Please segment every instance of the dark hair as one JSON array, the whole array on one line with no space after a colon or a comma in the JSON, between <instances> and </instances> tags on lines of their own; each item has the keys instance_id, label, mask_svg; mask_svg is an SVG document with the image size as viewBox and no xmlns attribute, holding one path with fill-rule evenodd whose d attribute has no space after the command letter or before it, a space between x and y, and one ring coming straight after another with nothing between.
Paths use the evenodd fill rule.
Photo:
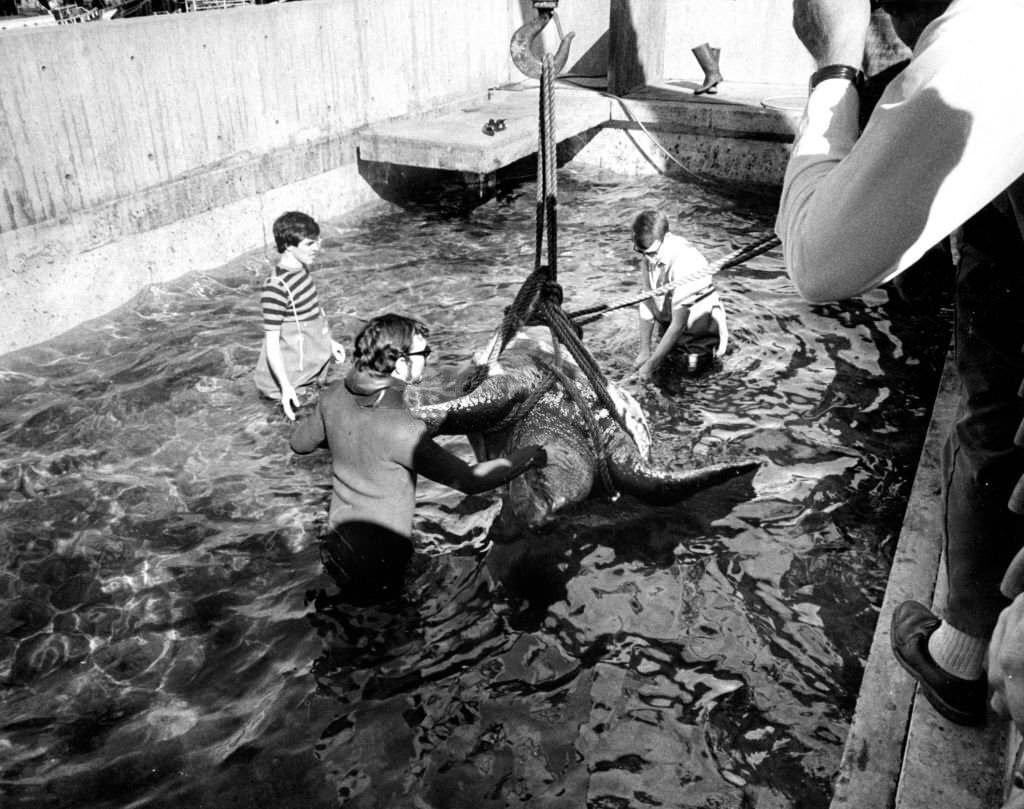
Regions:
<instances>
[{"instance_id":1,"label":"dark hair","mask_svg":"<svg viewBox=\"0 0 1024 809\"><path fill-rule=\"evenodd\" d=\"M320 228L317 222L309 215L298 211L289 211L278 217L273 224L273 233L278 253L284 253L289 246L296 246L305 239L316 240L320 234Z\"/></svg>"},{"instance_id":2,"label":"dark hair","mask_svg":"<svg viewBox=\"0 0 1024 809\"><path fill-rule=\"evenodd\" d=\"M662 211L647 209L638 214L632 225L634 246L640 250L646 250L657 241L662 240L669 230L669 222L667 217Z\"/></svg>"},{"instance_id":3,"label":"dark hair","mask_svg":"<svg viewBox=\"0 0 1024 809\"><path fill-rule=\"evenodd\" d=\"M354 365L357 370L369 370L385 375L391 374L394 370L397 359L410 350L414 335L419 335L425 338L429 335L429 329L422 321L394 314L386 314L371 319L355 338Z\"/></svg>"}]
</instances>

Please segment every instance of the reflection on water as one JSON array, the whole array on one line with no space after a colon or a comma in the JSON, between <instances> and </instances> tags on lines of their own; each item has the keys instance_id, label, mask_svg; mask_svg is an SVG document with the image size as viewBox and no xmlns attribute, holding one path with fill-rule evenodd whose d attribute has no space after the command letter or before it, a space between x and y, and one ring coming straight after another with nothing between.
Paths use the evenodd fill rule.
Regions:
<instances>
[{"instance_id":1,"label":"reflection on water","mask_svg":"<svg viewBox=\"0 0 1024 809\"><path fill-rule=\"evenodd\" d=\"M425 807L826 806L856 695L947 337L944 312L909 312L881 292L841 306L810 307L797 299L774 252L718 276L733 335L731 351L718 373L641 392L656 433L655 457L667 468L724 451L761 457L763 469L671 508L596 502L542 534L499 536L489 530L500 506L494 494L467 498L424 481L416 523L418 550L403 599L375 609L333 605L315 545L328 500L327 457L289 455L287 423L250 385L260 337L258 290L264 271L261 254L151 290L132 305L56 341L0 359L0 678L0 796L5 807ZM523 188L464 215L379 205L328 225L317 282L337 335L349 346L363 319L388 310L417 315L433 326L434 384L485 341L533 263L533 188ZM560 179L559 276L572 309L634 291L628 223L643 207L666 206L675 228L717 257L770 231L774 200L660 179L627 179L569 167ZM635 352L635 314L626 309L587 327L586 344L611 379L622 379Z\"/></svg>"}]
</instances>

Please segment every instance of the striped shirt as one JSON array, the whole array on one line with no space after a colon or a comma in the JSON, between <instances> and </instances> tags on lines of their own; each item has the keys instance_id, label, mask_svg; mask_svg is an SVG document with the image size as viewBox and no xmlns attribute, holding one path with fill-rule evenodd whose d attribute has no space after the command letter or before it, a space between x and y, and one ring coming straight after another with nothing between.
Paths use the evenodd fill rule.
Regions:
<instances>
[{"instance_id":1,"label":"striped shirt","mask_svg":"<svg viewBox=\"0 0 1024 809\"><path fill-rule=\"evenodd\" d=\"M316 288L311 276L305 268L297 270L285 270L278 268L264 283L260 299L265 332L279 330L286 319L292 322L313 320L321 315L322 309Z\"/></svg>"}]
</instances>

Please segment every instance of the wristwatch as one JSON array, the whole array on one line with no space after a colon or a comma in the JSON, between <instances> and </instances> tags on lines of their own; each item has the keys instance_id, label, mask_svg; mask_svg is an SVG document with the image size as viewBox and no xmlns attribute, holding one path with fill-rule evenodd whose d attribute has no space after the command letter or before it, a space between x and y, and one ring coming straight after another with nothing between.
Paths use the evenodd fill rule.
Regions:
<instances>
[{"instance_id":1,"label":"wristwatch","mask_svg":"<svg viewBox=\"0 0 1024 809\"><path fill-rule=\"evenodd\" d=\"M837 78L850 80L859 93L864 85L865 79L863 71L850 65L840 64L831 64L820 68L811 75L809 83L809 91L813 89L824 80Z\"/></svg>"}]
</instances>

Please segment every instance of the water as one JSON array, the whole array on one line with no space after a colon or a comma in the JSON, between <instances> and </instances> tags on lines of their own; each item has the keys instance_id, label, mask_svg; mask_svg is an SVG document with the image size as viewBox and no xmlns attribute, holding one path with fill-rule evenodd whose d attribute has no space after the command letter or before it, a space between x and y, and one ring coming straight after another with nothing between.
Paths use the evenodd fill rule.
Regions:
<instances>
[{"instance_id":1,"label":"water","mask_svg":"<svg viewBox=\"0 0 1024 809\"><path fill-rule=\"evenodd\" d=\"M732 350L717 374L639 392L655 431L655 458L668 467L699 456L753 454L765 461L760 471L669 508L596 501L543 534L493 536L497 495L464 496L422 481L416 523L417 553L404 600L381 608L331 607L315 544L329 498L327 456L290 456L287 424L249 383L261 335L257 300L264 256L254 252L219 270L152 289L131 305L53 342L0 358L0 629L0 795L4 807L276 807L826 807L842 750L948 336L944 308L900 306L883 291L843 305L811 307L797 299L774 252L717 276L732 330ZM525 185L466 214L379 204L326 226L323 262L315 277L338 336L349 346L363 319L388 310L417 315L433 326L430 384L439 384L489 336L533 263L534 191ZM775 201L736 189L704 188L668 179L627 179L573 166L560 172L559 275L571 310L634 291L628 226L639 209L663 205L680 231L714 258L770 232ZM621 379L634 353L635 314L625 309L587 327L585 343L610 378ZM21 468L29 486L13 490Z\"/></svg>"}]
</instances>

